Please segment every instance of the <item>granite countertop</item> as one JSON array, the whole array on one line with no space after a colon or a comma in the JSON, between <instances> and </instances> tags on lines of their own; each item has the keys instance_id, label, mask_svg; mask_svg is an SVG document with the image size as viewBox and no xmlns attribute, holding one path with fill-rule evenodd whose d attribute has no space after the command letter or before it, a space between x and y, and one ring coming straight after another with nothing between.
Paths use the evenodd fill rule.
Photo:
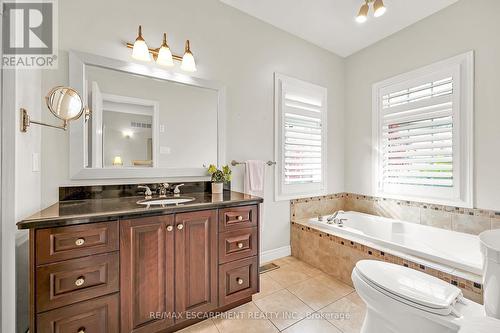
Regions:
<instances>
[{"instance_id":1,"label":"granite countertop","mask_svg":"<svg viewBox=\"0 0 500 333\"><path fill-rule=\"evenodd\" d=\"M169 205L164 207L158 206L153 206L149 207L137 204L137 201L144 199L144 196L138 196L103 199L73 200L61 201L17 223L18 229L45 228L95 222L99 222L120 219L173 213L242 205L255 204L263 202L262 198L241 193L225 191L224 194L198 193L183 193L180 197L191 197L196 199L187 203L175 205Z\"/></svg>"}]
</instances>

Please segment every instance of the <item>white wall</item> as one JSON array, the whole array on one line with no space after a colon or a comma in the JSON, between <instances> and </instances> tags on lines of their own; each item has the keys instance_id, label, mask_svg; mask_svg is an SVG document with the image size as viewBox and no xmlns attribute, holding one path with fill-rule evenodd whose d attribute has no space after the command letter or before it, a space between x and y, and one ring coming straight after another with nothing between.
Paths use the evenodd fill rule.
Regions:
<instances>
[{"instance_id":1,"label":"white wall","mask_svg":"<svg viewBox=\"0 0 500 333\"><path fill-rule=\"evenodd\" d=\"M370 195L374 193L372 187L371 146L371 92L372 84L379 81L470 50L475 50L475 154L474 158L475 207L486 209L500 209L500 178L497 173L500 168L500 155L497 148L500 141L498 96L500 89L500 44L499 40L500 24L498 17L500 10L500 0L462 0L455 4L347 58L346 63L345 158L345 183L346 191Z\"/></svg>"},{"instance_id":2,"label":"white wall","mask_svg":"<svg viewBox=\"0 0 500 333\"><path fill-rule=\"evenodd\" d=\"M2 249L2 332L25 332L28 326L28 262L29 252L27 231L17 231L16 222L40 210L40 201L41 185L40 172L34 172L32 168L32 161L33 153L40 153L41 129L36 126L30 127L26 134L19 131L20 125L19 108L26 108L33 119L40 119L41 101L41 72L37 70L9 70L3 72L3 95L2 114L3 130L9 129L2 134L3 151L2 158L7 160L2 161Z\"/></svg>"},{"instance_id":3,"label":"white wall","mask_svg":"<svg viewBox=\"0 0 500 333\"><path fill-rule=\"evenodd\" d=\"M145 37L153 48L160 44L163 31L167 32L171 49L176 53L182 53L185 39L190 39L193 52L197 60L198 72L194 75L206 79L220 81L227 86L226 155L228 161L232 159L241 160L252 159L273 160L273 73L276 71L327 87L329 107L328 126L330 135L328 145L329 155L329 192L343 191L343 164L338 157L343 155L343 88L344 74L343 59L214 0L182 0L160 1L147 0L128 5L119 0L104 1L92 0L59 0L61 62L59 71L45 71L43 79L43 93L54 85L67 84L67 50L72 49L130 61L130 50L123 46L124 41L133 41L136 36L138 24L142 24ZM43 141L42 201L45 206L57 201L57 186L76 184L68 179L68 164L66 156L60 151L68 151L67 133L44 128ZM289 201L273 203L273 170L270 166L267 178L263 242L263 251L289 245ZM242 167L235 167L233 189L242 190Z\"/></svg>"}]
</instances>

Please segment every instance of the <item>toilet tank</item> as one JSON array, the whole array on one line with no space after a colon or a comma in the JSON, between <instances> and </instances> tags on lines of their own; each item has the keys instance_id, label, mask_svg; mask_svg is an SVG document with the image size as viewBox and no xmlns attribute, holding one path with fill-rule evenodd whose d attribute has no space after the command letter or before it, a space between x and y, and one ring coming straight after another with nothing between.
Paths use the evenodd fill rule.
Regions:
<instances>
[{"instance_id":1,"label":"toilet tank","mask_svg":"<svg viewBox=\"0 0 500 333\"><path fill-rule=\"evenodd\" d=\"M484 303L486 315L495 318L500 319L500 229L495 230L490 230L483 232L479 235L481 246L481 251L483 255L484 270L483 279Z\"/></svg>"}]
</instances>

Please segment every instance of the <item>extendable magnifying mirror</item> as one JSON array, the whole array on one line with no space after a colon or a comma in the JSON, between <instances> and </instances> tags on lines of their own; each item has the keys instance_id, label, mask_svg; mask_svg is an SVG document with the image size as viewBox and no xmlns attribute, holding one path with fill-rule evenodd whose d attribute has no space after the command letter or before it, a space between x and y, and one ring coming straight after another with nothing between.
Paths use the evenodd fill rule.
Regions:
<instances>
[{"instance_id":1,"label":"extendable magnifying mirror","mask_svg":"<svg viewBox=\"0 0 500 333\"><path fill-rule=\"evenodd\" d=\"M26 109L21 108L21 131L25 133L31 124L35 124L59 129L66 130L68 126L68 121L79 119L84 113L86 122L90 116L90 110L84 106L81 98L77 91L72 88L60 86L52 89L45 98L47 106L51 113L57 118L63 121L63 125L56 125L43 123L39 121L31 120Z\"/></svg>"}]
</instances>

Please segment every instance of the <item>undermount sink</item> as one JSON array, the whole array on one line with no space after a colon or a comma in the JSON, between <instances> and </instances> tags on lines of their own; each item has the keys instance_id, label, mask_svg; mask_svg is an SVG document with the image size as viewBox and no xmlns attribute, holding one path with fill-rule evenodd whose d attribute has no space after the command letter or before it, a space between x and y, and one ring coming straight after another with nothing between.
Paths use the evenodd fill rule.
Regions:
<instances>
[{"instance_id":1,"label":"undermount sink","mask_svg":"<svg viewBox=\"0 0 500 333\"><path fill-rule=\"evenodd\" d=\"M163 198L147 199L138 201L137 204L148 206L161 206L172 205L176 205L193 201L195 200L195 198L187 197L179 197L177 198Z\"/></svg>"}]
</instances>

